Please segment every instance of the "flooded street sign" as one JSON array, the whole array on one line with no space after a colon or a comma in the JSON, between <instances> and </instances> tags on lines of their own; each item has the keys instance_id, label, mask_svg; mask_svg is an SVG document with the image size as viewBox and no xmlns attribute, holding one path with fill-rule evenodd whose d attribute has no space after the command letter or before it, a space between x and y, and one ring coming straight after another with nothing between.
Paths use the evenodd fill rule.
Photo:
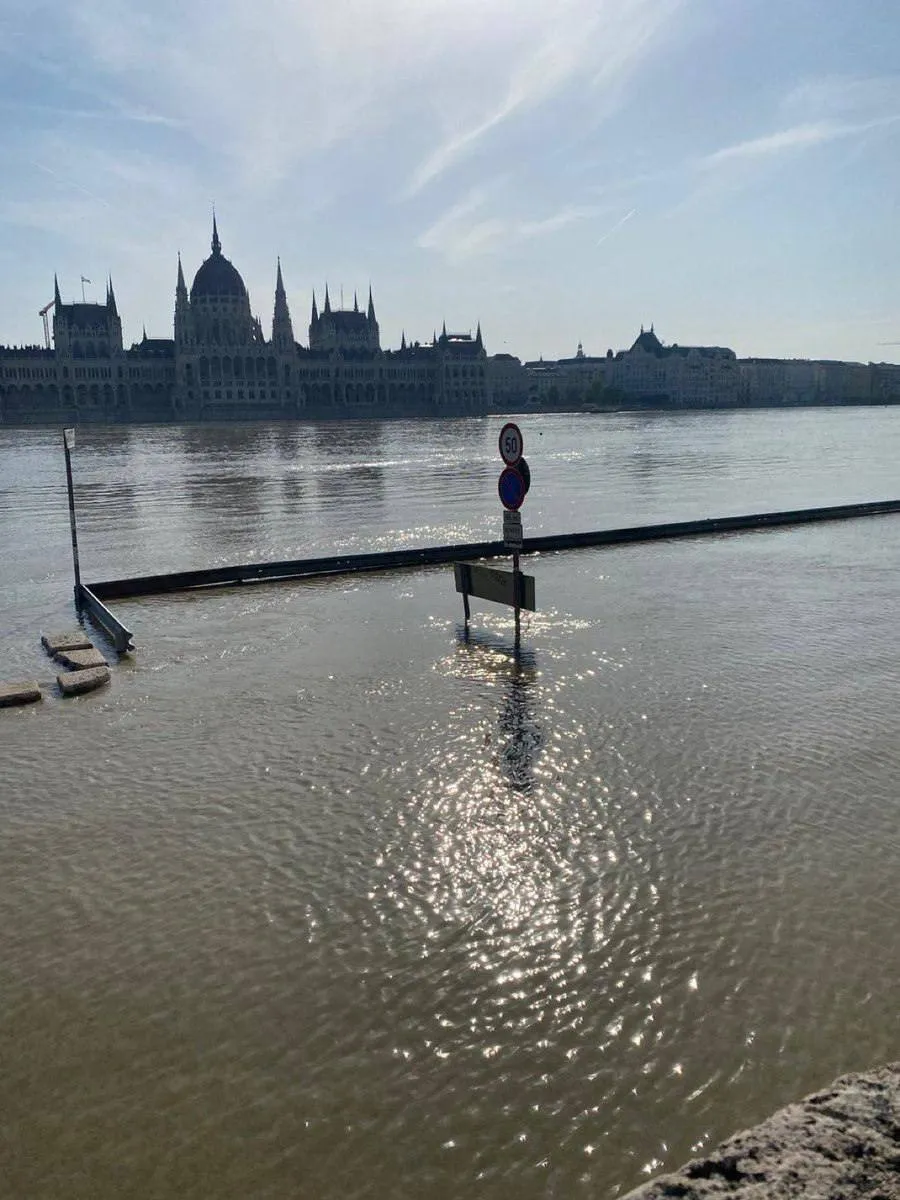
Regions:
<instances>
[{"instance_id":1,"label":"flooded street sign","mask_svg":"<svg viewBox=\"0 0 900 1200\"><path fill-rule=\"evenodd\" d=\"M523 531L521 515L518 511L505 510L503 524L503 541L505 546L510 549L522 550L523 541Z\"/></svg>"},{"instance_id":2,"label":"flooded street sign","mask_svg":"<svg viewBox=\"0 0 900 1200\"><path fill-rule=\"evenodd\" d=\"M522 434L518 425L512 422L508 422L502 427L499 437L499 448L502 459L507 466L514 466L522 456L524 446Z\"/></svg>"},{"instance_id":3,"label":"flooded street sign","mask_svg":"<svg viewBox=\"0 0 900 1200\"><path fill-rule=\"evenodd\" d=\"M501 473L498 482L498 492L504 508L508 510L518 510L525 499L525 480L515 467L506 467Z\"/></svg>"}]
</instances>

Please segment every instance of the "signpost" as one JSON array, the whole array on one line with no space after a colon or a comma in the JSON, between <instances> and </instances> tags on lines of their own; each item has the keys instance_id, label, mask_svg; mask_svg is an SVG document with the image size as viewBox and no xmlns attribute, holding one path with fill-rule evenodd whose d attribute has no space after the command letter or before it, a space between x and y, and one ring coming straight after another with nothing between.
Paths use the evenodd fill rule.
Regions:
<instances>
[{"instance_id":1,"label":"signpost","mask_svg":"<svg viewBox=\"0 0 900 1200\"><path fill-rule=\"evenodd\" d=\"M525 498L525 482L519 471L514 467L506 467L501 473L498 482L498 490L501 501L506 510L518 510Z\"/></svg>"},{"instance_id":2,"label":"signpost","mask_svg":"<svg viewBox=\"0 0 900 1200\"><path fill-rule=\"evenodd\" d=\"M505 464L511 468L522 458L523 444L522 434L518 426L509 421L501 430L499 437L499 448L501 456Z\"/></svg>"},{"instance_id":3,"label":"signpost","mask_svg":"<svg viewBox=\"0 0 900 1200\"><path fill-rule=\"evenodd\" d=\"M506 547L513 550L521 550L523 543L523 534L521 514L516 511L505 510L504 514L503 527L503 540Z\"/></svg>"},{"instance_id":4,"label":"signpost","mask_svg":"<svg viewBox=\"0 0 900 1200\"><path fill-rule=\"evenodd\" d=\"M75 430L71 428L63 430L63 441L67 486L71 536L74 568L76 605L80 605L80 594L81 586L75 508L71 461L71 451L74 447L75 441Z\"/></svg>"},{"instance_id":5,"label":"signpost","mask_svg":"<svg viewBox=\"0 0 900 1200\"><path fill-rule=\"evenodd\" d=\"M524 440L520 428L514 422L507 422L500 431L498 446L504 465L498 480L498 494L504 509L503 544L512 551L513 563L512 573L475 564L457 563L454 568L456 588L463 595L465 622L470 620L469 595L512 606L515 614L515 642L518 649L520 638L520 609L535 611L534 577L523 575L519 566L519 553L523 547L523 532L520 508L530 487L530 470L523 456Z\"/></svg>"}]
</instances>

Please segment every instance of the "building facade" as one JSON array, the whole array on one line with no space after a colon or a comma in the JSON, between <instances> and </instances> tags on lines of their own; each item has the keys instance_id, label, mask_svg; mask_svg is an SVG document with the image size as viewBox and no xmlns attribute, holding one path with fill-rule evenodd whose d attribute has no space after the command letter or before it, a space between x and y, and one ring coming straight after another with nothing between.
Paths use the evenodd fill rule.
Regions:
<instances>
[{"instance_id":1,"label":"building facade","mask_svg":"<svg viewBox=\"0 0 900 1200\"><path fill-rule=\"evenodd\" d=\"M188 290L180 257L177 263L173 339L143 338L126 349L112 283L108 281L104 303L63 303L56 283L53 310L53 347L0 348L0 424L97 422L239 420L365 416L431 416L477 414L494 408L494 378L499 380L498 398L508 401L512 394L510 383L517 361L504 354L497 363L487 355L479 324L476 333L448 333L446 326L427 343L401 341L400 349L382 350L371 287L365 312L354 297L353 309L333 308L327 286L321 312L313 295L307 345L297 344L279 260L277 265L271 335L267 340L240 273L223 252L214 217L210 255L201 263Z\"/></svg>"}]
</instances>

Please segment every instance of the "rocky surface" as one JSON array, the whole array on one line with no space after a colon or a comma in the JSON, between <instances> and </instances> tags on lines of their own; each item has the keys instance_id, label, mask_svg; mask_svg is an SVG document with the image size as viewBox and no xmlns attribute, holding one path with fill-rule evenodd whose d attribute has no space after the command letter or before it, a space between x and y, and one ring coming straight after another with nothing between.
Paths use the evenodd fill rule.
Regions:
<instances>
[{"instance_id":1,"label":"rocky surface","mask_svg":"<svg viewBox=\"0 0 900 1200\"><path fill-rule=\"evenodd\" d=\"M7 707L32 703L41 699L41 692L39 686L36 682L28 681L26 682L0 684L0 707Z\"/></svg>"},{"instance_id":2,"label":"rocky surface","mask_svg":"<svg viewBox=\"0 0 900 1200\"><path fill-rule=\"evenodd\" d=\"M900 1200L900 1062L867 1073L843 1075L829 1087L783 1109L759 1125L730 1138L706 1156L691 1161L674 1174L664 1175L632 1191L624 1200L717 1200L721 1197L750 1200Z\"/></svg>"}]
</instances>

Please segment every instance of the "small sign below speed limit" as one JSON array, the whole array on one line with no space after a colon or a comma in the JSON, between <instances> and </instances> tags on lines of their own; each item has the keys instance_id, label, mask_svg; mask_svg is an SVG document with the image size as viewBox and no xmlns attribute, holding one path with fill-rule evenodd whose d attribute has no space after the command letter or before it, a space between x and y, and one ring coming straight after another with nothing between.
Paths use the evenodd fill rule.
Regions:
<instances>
[{"instance_id":1,"label":"small sign below speed limit","mask_svg":"<svg viewBox=\"0 0 900 1200\"><path fill-rule=\"evenodd\" d=\"M507 466L515 466L522 457L524 447L522 433L515 423L509 422L502 427L499 437L499 448L502 459Z\"/></svg>"}]
</instances>

